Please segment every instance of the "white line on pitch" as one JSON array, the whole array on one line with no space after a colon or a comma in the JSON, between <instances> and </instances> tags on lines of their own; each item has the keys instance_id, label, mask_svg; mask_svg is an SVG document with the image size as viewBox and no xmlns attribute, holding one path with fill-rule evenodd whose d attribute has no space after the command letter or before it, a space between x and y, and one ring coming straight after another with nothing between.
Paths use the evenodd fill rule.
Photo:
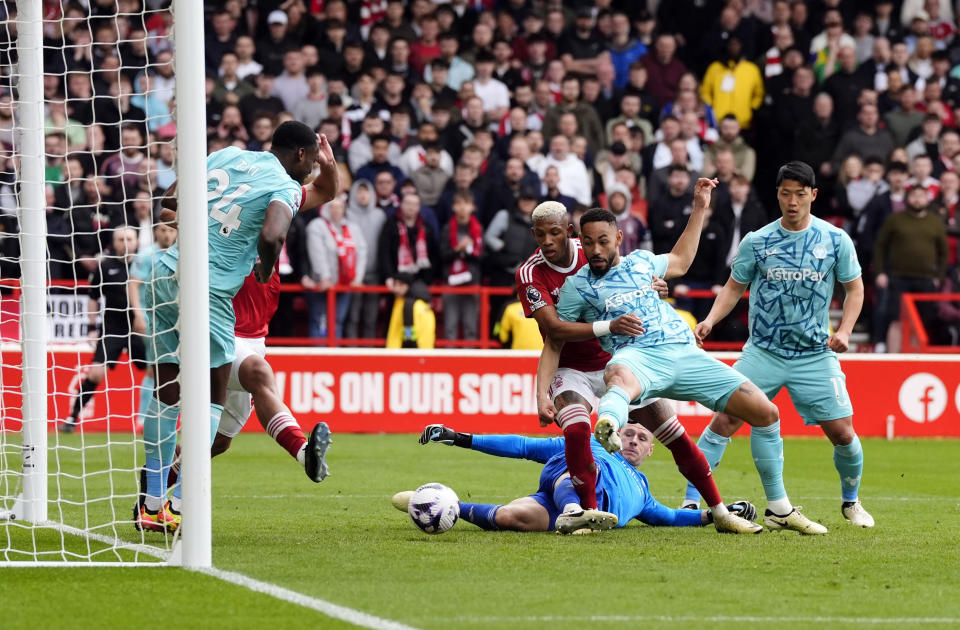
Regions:
<instances>
[{"instance_id":1,"label":"white line on pitch","mask_svg":"<svg viewBox=\"0 0 960 630\"><path fill-rule=\"evenodd\" d=\"M388 499L390 495L386 494L336 494L328 495L309 493L296 493L294 494L247 495L232 494L228 495L217 495L218 498L233 499L277 500L282 499L314 499L329 500L348 499L355 500L364 499L381 500ZM947 503L955 501L960 502L960 497L908 497L886 496L866 496L866 502L883 501L924 502L942 502ZM492 495L482 494L479 498L488 499L514 499L516 495ZM813 497L802 497L807 500L830 501L838 498L833 496L817 496Z\"/></svg>"},{"instance_id":2,"label":"white line on pitch","mask_svg":"<svg viewBox=\"0 0 960 630\"><path fill-rule=\"evenodd\" d=\"M271 597L317 611L330 617L344 621L362 627L378 630L415 630L413 627L397 622L372 615L347 607L332 603L322 599L311 597L271 583L260 581L239 573L213 568L197 570L199 572Z\"/></svg>"},{"instance_id":3,"label":"white line on pitch","mask_svg":"<svg viewBox=\"0 0 960 630\"><path fill-rule=\"evenodd\" d=\"M608 623L641 622L645 621L687 624L697 622L744 623L758 622L763 623L832 623L864 625L895 624L960 624L960 617L888 617L822 616L797 616L787 617L736 615L727 616L721 615L606 615L584 616L545 615L543 616L486 616L442 618L443 622L477 624L500 623L562 623L579 622ZM425 622L441 621L441 617L421 620Z\"/></svg>"}]
</instances>

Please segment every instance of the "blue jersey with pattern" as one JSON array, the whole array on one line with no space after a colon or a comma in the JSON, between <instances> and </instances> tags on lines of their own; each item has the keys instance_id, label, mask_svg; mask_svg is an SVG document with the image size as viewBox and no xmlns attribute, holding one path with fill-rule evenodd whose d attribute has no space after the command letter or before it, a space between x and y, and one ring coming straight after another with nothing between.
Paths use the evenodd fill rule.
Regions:
<instances>
[{"instance_id":1,"label":"blue jersey with pattern","mask_svg":"<svg viewBox=\"0 0 960 630\"><path fill-rule=\"evenodd\" d=\"M646 330L645 334L635 337L612 334L598 338L603 349L612 354L618 349L631 346L646 347L672 343L696 343L690 327L669 304L662 301L651 285L653 276L664 277L668 262L668 255L656 255L644 250L637 250L620 259L619 264L611 268L602 276L594 275L587 264L575 274L567 278L561 290L558 306L559 317L563 320L592 322L614 319L625 314L635 314L641 319Z\"/></svg>"},{"instance_id":2,"label":"blue jersey with pattern","mask_svg":"<svg viewBox=\"0 0 960 630\"><path fill-rule=\"evenodd\" d=\"M827 351L826 341L829 335L829 308L834 292L835 281L846 283L862 275L852 240L846 232L816 217L811 217L811 224L802 231L790 231L783 228L779 219L744 237L732 267L732 278L742 284L750 284L749 319L750 334L748 343L785 358L811 355Z\"/></svg>"},{"instance_id":3,"label":"blue jersey with pattern","mask_svg":"<svg viewBox=\"0 0 960 630\"><path fill-rule=\"evenodd\" d=\"M209 263L209 280L210 292L215 295L231 298L238 292L245 278L252 271L257 255L257 243L269 203L276 201L288 207L292 216L301 206L302 186L289 176L274 154L269 152L247 151L232 146L208 155L206 164L207 184ZM167 250L162 262L172 269L177 269L178 249L176 244Z\"/></svg>"},{"instance_id":4,"label":"blue jersey with pattern","mask_svg":"<svg viewBox=\"0 0 960 630\"><path fill-rule=\"evenodd\" d=\"M130 278L139 280L141 283L138 288L141 305L145 304L149 283L152 277L155 264L160 260L166 250L159 248L157 244L153 243L148 247L138 252L131 265L129 274Z\"/></svg>"}]
</instances>

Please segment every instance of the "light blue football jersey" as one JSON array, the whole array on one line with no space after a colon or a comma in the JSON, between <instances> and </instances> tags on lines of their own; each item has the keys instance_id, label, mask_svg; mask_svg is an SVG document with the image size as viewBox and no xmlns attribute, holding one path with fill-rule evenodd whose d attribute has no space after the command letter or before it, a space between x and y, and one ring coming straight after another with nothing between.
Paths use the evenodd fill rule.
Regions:
<instances>
[{"instance_id":1,"label":"light blue football jersey","mask_svg":"<svg viewBox=\"0 0 960 630\"><path fill-rule=\"evenodd\" d=\"M748 343L785 358L816 354L827 351L826 342L829 335L829 308L834 292L835 281L846 283L862 275L852 240L846 232L814 216L807 229L796 232L782 228L779 219L744 237L732 267L732 277L737 282L750 285L749 310L750 335Z\"/></svg>"},{"instance_id":2,"label":"light blue football jersey","mask_svg":"<svg viewBox=\"0 0 960 630\"><path fill-rule=\"evenodd\" d=\"M269 203L277 201L290 208L291 216L301 207L302 186L289 176L274 154L269 152L247 151L232 146L213 153L207 157L207 189L210 292L215 295L231 298L236 294L253 268L257 255L257 243ZM168 249L162 261L172 269L177 269L178 249L176 244Z\"/></svg>"},{"instance_id":3,"label":"light blue football jersey","mask_svg":"<svg viewBox=\"0 0 960 630\"><path fill-rule=\"evenodd\" d=\"M689 326L670 305L662 301L651 285L653 276L664 277L668 262L667 255L656 255L644 250L637 250L620 259L620 263L600 277L593 275L588 264L567 278L561 290L557 312L562 320L591 322L614 319L625 314L635 314L641 319L646 330L643 335L635 337L612 334L598 338L603 349L612 354L618 349L629 346L646 347L672 343L694 344L695 340Z\"/></svg>"},{"instance_id":4,"label":"light blue football jersey","mask_svg":"<svg viewBox=\"0 0 960 630\"><path fill-rule=\"evenodd\" d=\"M142 282L138 288L141 304L145 304L145 301L150 280L153 274L154 265L161 259L165 251L159 248L155 242L148 247L142 250L138 251L130 267L129 276Z\"/></svg>"}]
</instances>

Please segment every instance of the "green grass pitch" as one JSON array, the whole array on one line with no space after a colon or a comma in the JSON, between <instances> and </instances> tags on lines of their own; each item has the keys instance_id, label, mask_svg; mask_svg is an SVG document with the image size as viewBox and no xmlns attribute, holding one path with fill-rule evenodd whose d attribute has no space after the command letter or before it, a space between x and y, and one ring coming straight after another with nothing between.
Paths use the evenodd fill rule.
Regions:
<instances>
[{"instance_id":1,"label":"green grass pitch","mask_svg":"<svg viewBox=\"0 0 960 630\"><path fill-rule=\"evenodd\" d=\"M827 536L814 538L785 533L722 537L709 528L650 528L635 522L624 529L589 537L560 537L554 534L487 533L461 520L451 532L434 537L422 533L388 503L392 493L434 480L452 486L464 500L503 502L536 490L539 465L501 459L442 445L418 446L414 436L336 435L329 456L332 476L320 485L312 484L287 454L263 434L241 435L230 452L214 460L214 565L386 619L422 628L535 628L590 624L597 627L684 627L766 625L797 627L911 626L943 627L960 625L960 465L957 440L864 440L866 463L862 499L878 523L873 530L853 529L839 515L839 489L830 446L824 439L787 439L785 479L792 501L831 529ZM0 569L0 628L62 628L79 623L105 628L134 627L145 623L202 628L337 628L350 626L319 613L203 575L174 568ZM715 476L726 500L748 498L763 509L762 490L750 459L748 439L735 438ZM678 505L684 484L667 450L659 445L644 467L655 496L667 505ZM131 474L90 476L86 487L92 497L113 483L115 493L130 492ZM0 525L0 545L22 547L29 542L22 531ZM92 446L101 438L88 435L88 473L109 451ZM89 506L92 521L111 507L110 501ZM125 497L112 502L117 514L127 514L131 500ZM60 465L66 469L79 465L65 452ZM65 513L73 523L83 515L77 507ZM131 524L118 530L136 540ZM70 547L82 547L68 536Z\"/></svg>"}]
</instances>

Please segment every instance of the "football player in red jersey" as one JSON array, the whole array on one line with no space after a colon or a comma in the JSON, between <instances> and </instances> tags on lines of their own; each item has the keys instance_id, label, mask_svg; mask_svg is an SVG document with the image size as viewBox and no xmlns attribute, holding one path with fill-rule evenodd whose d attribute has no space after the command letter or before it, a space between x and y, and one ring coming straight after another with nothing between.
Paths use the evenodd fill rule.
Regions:
<instances>
[{"instance_id":1,"label":"football player in red jersey","mask_svg":"<svg viewBox=\"0 0 960 630\"><path fill-rule=\"evenodd\" d=\"M600 346L596 337L611 333L636 335L643 332L642 322L634 316L624 316L607 323L563 322L557 314L556 303L565 279L587 263L578 239L572 238L573 230L565 206L547 200L533 211L533 232L539 248L516 272L517 291L526 316L536 320L544 337L567 342L559 354L553 351L550 343L545 343L538 368L537 395L539 417L542 427L554 422L563 430L568 471L581 502L581 510L571 510L558 517L557 530L572 531L590 527L596 507L596 468L590 448L591 427L590 418L594 399L605 394L603 371L610 356ZM702 486L709 494L708 504L714 505L723 503L706 459L680 423L670 403L659 399L651 399L631 409L631 416L650 431L672 453L679 470L699 490ZM667 286L659 279L656 290L665 291Z\"/></svg>"}]
</instances>

